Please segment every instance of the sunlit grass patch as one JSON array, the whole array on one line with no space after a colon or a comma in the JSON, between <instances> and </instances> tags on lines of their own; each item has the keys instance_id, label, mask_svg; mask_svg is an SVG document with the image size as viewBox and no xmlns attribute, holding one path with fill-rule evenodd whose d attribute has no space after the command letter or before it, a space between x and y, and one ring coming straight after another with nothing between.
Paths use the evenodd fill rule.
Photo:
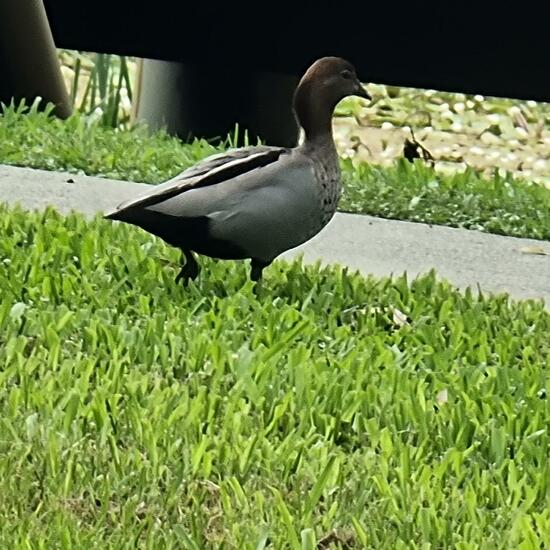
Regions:
<instances>
[{"instance_id":1,"label":"sunlit grass patch","mask_svg":"<svg viewBox=\"0 0 550 550\"><path fill-rule=\"evenodd\" d=\"M540 303L462 294L431 274L413 281L365 278L342 269L278 262L266 270L265 285L256 298L243 263L206 261L200 280L186 289L173 283L179 260L177 253L138 229L97 219L89 222L75 215L64 218L52 211L31 214L0 208L0 343L0 474L2 481L0 537L6 547L159 547L314 548L322 541L335 547L413 548L434 547L480 548L542 547L550 530L549 407L547 372L550 362L550 316Z\"/></svg>"}]
</instances>

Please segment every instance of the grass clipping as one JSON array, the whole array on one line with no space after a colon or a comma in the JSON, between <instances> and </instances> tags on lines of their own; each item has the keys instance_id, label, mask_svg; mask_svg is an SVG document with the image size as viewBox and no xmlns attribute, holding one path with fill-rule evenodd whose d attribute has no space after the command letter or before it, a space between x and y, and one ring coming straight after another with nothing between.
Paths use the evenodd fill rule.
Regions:
<instances>
[{"instance_id":1,"label":"grass clipping","mask_svg":"<svg viewBox=\"0 0 550 550\"><path fill-rule=\"evenodd\" d=\"M413 281L364 278L341 270L276 262L266 275L264 297L256 299L242 263L207 261L200 281L184 290L173 282L179 259L176 252L135 228L74 216L63 218L51 210L39 215L1 208L0 333L0 473L2 480L0 537L6 547L48 547L55 541L64 547L237 548L307 548L542 547L550 532L549 405L546 372L550 364L550 315L536 302L509 303L506 297L487 298L460 293L430 275Z\"/></svg>"}]
</instances>

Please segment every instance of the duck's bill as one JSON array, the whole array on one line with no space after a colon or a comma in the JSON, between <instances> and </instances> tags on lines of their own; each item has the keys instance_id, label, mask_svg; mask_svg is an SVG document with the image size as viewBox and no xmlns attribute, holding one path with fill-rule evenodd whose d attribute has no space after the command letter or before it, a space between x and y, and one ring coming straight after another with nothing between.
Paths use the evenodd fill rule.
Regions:
<instances>
[{"instance_id":1,"label":"duck's bill","mask_svg":"<svg viewBox=\"0 0 550 550\"><path fill-rule=\"evenodd\" d=\"M365 99L370 100L372 99L370 95L367 91L361 84L362 83L358 82L357 83L356 89L354 95Z\"/></svg>"}]
</instances>

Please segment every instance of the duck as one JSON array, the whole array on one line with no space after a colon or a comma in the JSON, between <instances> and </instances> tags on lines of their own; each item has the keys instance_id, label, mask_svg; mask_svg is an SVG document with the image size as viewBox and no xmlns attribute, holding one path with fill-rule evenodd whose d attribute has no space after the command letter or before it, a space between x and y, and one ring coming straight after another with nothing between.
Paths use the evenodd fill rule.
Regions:
<instances>
[{"instance_id":1,"label":"duck","mask_svg":"<svg viewBox=\"0 0 550 550\"><path fill-rule=\"evenodd\" d=\"M282 253L303 244L321 231L335 215L342 189L339 160L332 132L332 117L336 106L344 97L355 96L370 100L370 96L359 80L354 65L339 57L323 57L313 63L300 80L293 96L294 113L303 135L301 142L293 148L263 145L248 146L209 156L171 179L119 205L112 211L105 214L105 218L132 224L160 238L183 252L183 263L175 281L186 283L197 278L200 270L195 254L223 260L250 260L250 280L259 282L265 269Z\"/></svg>"}]
</instances>

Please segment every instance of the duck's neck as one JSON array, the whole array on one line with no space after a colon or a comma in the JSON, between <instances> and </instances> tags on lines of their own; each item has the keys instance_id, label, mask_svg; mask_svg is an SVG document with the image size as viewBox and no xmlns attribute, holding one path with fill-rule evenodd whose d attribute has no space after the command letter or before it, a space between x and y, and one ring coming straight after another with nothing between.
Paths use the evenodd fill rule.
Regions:
<instances>
[{"instance_id":1,"label":"duck's neck","mask_svg":"<svg viewBox=\"0 0 550 550\"><path fill-rule=\"evenodd\" d=\"M316 148L320 147L330 149L335 149L332 131L332 117L335 105L334 105L319 93L315 94L308 82L302 82L296 91L294 98L294 108L298 122L305 132L305 140L304 145Z\"/></svg>"}]
</instances>

